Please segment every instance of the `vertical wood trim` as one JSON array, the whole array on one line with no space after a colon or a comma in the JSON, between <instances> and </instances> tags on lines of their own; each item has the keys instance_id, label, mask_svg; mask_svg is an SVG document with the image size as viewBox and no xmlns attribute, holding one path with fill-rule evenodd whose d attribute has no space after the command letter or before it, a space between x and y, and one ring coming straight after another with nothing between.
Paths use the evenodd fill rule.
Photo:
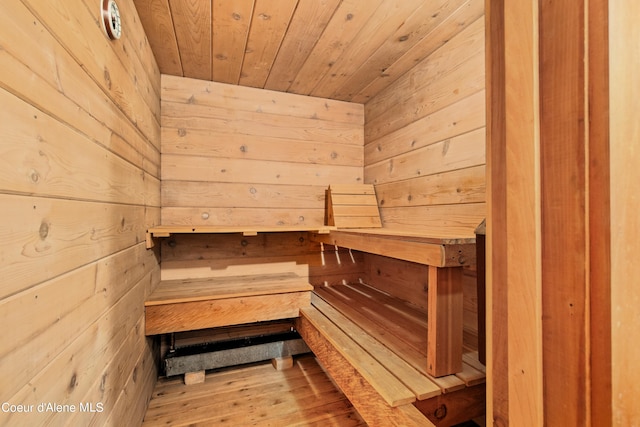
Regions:
<instances>
[{"instance_id":1,"label":"vertical wood trim","mask_svg":"<svg viewBox=\"0 0 640 427\"><path fill-rule=\"evenodd\" d=\"M487 213L486 258L487 343L487 423L499 426L508 426L509 403L508 398L508 347L507 343L508 325L508 303L506 286L498 286L499 283L506 283L507 269L507 261L500 258L507 252L506 227L506 168L502 167L506 164L505 121L506 104L505 93L504 5L504 0L485 0L485 24L486 50L487 124L486 128L487 194L488 207Z\"/></svg>"},{"instance_id":2,"label":"vertical wood trim","mask_svg":"<svg viewBox=\"0 0 640 427\"><path fill-rule=\"evenodd\" d=\"M427 372L431 375L437 377L462 371L463 320L463 289L462 285L463 273L463 267L445 268L439 268L430 265L428 271L428 305Z\"/></svg>"},{"instance_id":3,"label":"vertical wood trim","mask_svg":"<svg viewBox=\"0 0 640 427\"><path fill-rule=\"evenodd\" d=\"M640 3L636 0L616 0L609 2L610 109L611 203L611 261L612 367L613 425L618 426L636 425L640 419L640 406L637 402L640 391L640 345L640 309L640 266L637 255L640 250L640 196L637 191L640 180L640 78L640 28L637 24L637 19L640 14Z\"/></svg>"},{"instance_id":4,"label":"vertical wood trim","mask_svg":"<svg viewBox=\"0 0 640 427\"><path fill-rule=\"evenodd\" d=\"M508 314L509 412L509 423L515 426L543 424L542 354L541 317L541 271L540 248L541 242L539 136L538 13L538 0L528 0L519 2L505 2L505 125L506 165L506 182L502 183L506 189L506 228L500 231L507 233L507 254L502 254L507 260L507 278L501 285L507 286Z\"/></svg>"},{"instance_id":5,"label":"vertical wood trim","mask_svg":"<svg viewBox=\"0 0 640 427\"><path fill-rule=\"evenodd\" d=\"M596 426L610 425L612 413L611 371L611 237L609 230L611 229L610 202L609 98L608 0L588 0L588 34L588 64L587 69L588 81L588 190L589 286L590 334L589 338L590 370L590 403L591 425Z\"/></svg>"},{"instance_id":6,"label":"vertical wood trim","mask_svg":"<svg viewBox=\"0 0 640 427\"><path fill-rule=\"evenodd\" d=\"M487 4L488 28L489 97L488 104L489 114L488 167L490 211L488 218L488 281L489 297L492 305L489 326L492 342L489 360L490 396L492 403L489 413L496 425L543 425L542 345L541 322L541 234L539 140L538 1L506 2L498 0Z\"/></svg>"},{"instance_id":7,"label":"vertical wood trim","mask_svg":"<svg viewBox=\"0 0 640 427\"><path fill-rule=\"evenodd\" d=\"M588 364L587 259L586 171L585 52L585 1L555 2L541 1L539 22L540 82L540 125L542 268L542 313L544 389L544 420L547 425L561 421L563 425L588 425L587 394L589 376Z\"/></svg>"},{"instance_id":8,"label":"vertical wood trim","mask_svg":"<svg viewBox=\"0 0 640 427\"><path fill-rule=\"evenodd\" d=\"M615 307L610 305L609 289L615 285L615 261L632 259L631 253L615 254L616 243L607 236L611 224L616 224L614 194L623 194L620 236L637 236L637 214L632 214L634 223L629 222L628 212L638 212L628 202L636 195L623 187L639 180L629 176L639 168L630 167L634 152L624 152L619 159L627 168L619 167L612 153L609 167L609 130L607 22L607 0L586 0L571 3L533 0L527 6L492 1L488 11L488 45L492 47L488 63L491 71L488 155L490 214L488 222L490 297L494 305L490 324L493 330L489 395L493 403L489 411L496 425L609 425L618 412L610 396L620 397L624 411L635 406L625 396L637 395L637 385L625 381L618 394L609 379L612 364L611 347L615 369L615 336L611 346L610 326L616 324ZM638 121L629 119L630 112L639 108L627 102L637 85L628 52L638 51L628 40L639 40L629 19L628 24L611 25L625 34L610 46L626 46L619 54L625 58L619 69L622 78L612 77L611 82L620 82L620 96L628 96L610 104L629 107L610 117L620 117L623 147L638 137ZM506 313L508 321L508 406L504 412L499 398L506 385L501 382L495 342L504 331L496 316ZM631 373L636 357L629 357L629 331L625 330L620 339L623 378L638 378ZM636 272L624 267L619 283L628 283ZM508 292L506 308L496 307L501 291ZM637 324L639 315L629 313L621 323ZM634 295L625 294L623 306L633 306ZM504 8L504 31L499 31L501 16L496 7ZM504 50L505 66L499 64L500 53L494 50ZM632 237L618 246L633 248ZM500 233L506 233L506 244L500 248ZM629 425L631 418L619 419L620 425ZM527 379L526 366L536 371ZM538 342L525 344L524 336ZM502 105L499 91L506 90ZM622 15L634 16L629 8ZM529 344L529 356L522 350ZM504 119L505 129L496 121Z\"/></svg>"}]
</instances>

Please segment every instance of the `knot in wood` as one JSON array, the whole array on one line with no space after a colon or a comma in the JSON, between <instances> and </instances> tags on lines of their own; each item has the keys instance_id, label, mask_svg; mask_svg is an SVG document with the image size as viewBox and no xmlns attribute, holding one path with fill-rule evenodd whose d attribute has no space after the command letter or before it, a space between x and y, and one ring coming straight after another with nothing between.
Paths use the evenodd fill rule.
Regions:
<instances>
[{"instance_id":1,"label":"knot in wood","mask_svg":"<svg viewBox=\"0 0 640 427\"><path fill-rule=\"evenodd\" d=\"M39 230L39 235L41 239L41 240L45 240L47 238L49 231L49 226L47 223L43 222L44 223L41 223Z\"/></svg>"},{"instance_id":2,"label":"knot in wood","mask_svg":"<svg viewBox=\"0 0 640 427\"><path fill-rule=\"evenodd\" d=\"M104 77L105 83L108 89L110 90L112 85L112 84L109 71L105 66L104 71Z\"/></svg>"},{"instance_id":3,"label":"knot in wood","mask_svg":"<svg viewBox=\"0 0 640 427\"><path fill-rule=\"evenodd\" d=\"M447 414L447 409L446 405L442 404L437 408L436 409L434 413L434 417L439 420L441 420L445 418Z\"/></svg>"}]
</instances>

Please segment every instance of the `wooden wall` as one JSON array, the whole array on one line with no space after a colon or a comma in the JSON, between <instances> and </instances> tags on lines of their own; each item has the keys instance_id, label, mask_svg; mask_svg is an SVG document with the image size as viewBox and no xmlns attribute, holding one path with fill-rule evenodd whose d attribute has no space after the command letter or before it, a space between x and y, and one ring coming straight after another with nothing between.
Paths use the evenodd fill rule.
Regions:
<instances>
[{"instance_id":1,"label":"wooden wall","mask_svg":"<svg viewBox=\"0 0 640 427\"><path fill-rule=\"evenodd\" d=\"M119 0L123 23L123 38L116 42L108 41L99 23L99 3L94 0L39 1L35 0L7 0L0 2L0 124L2 139L0 146L0 278L0 323L2 327L2 346L0 353L0 403L35 405L33 414L0 412L1 425L124 425L141 421L156 378L153 347L144 335L143 301L160 274L154 253L145 249L145 227L157 223L160 215L159 154L160 129L159 74L132 1ZM75 405L75 412L38 412L37 404ZM91 404L96 412L81 412L80 404Z\"/></svg>"},{"instance_id":2,"label":"wooden wall","mask_svg":"<svg viewBox=\"0 0 640 427\"><path fill-rule=\"evenodd\" d=\"M640 87L638 77L640 70L640 29L637 24L637 17L640 13L640 3L633 0L619 0L608 2L609 24L610 119L611 257L611 355L611 404L612 410L611 425L620 427L640 425L640 407L637 403L640 392L640 364L640 347L638 343L640 339L640 312L638 308L640 304L640 265L636 259L640 244L638 237L640 233L640 198L637 193L640 180L640 122L639 118L640 104Z\"/></svg>"},{"instance_id":3,"label":"wooden wall","mask_svg":"<svg viewBox=\"0 0 640 427\"><path fill-rule=\"evenodd\" d=\"M408 302L426 313L428 306L428 266L411 262L373 254L354 252L362 257L363 267L360 276L364 282L373 287ZM463 279L463 297L464 311L463 328L465 352L478 350L478 331L476 279L476 268L465 268Z\"/></svg>"},{"instance_id":4,"label":"wooden wall","mask_svg":"<svg viewBox=\"0 0 640 427\"><path fill-rule=\"evenodd\" d=\"M224 225L320 225L324 223L324 191L330 183L362 183L363 152L363 105L198 80L162 75L162 224Z\"/></svg>"},{"instance_id":5,"label":"wooden wall","mask_svg":"<svg viewBox=\"0 0 640 427\"><path fill-rule=\"evenodd\" d=\"M432 52L401 78L365 104L364 182L375 184L383 222L385 227L419 231L445 227L464 235L470 235L485 215L485 137L484 6L482 1L473 0L460 7L454 16L462 30L444 45L431 47Z\"/></svg>"}]
</instances>

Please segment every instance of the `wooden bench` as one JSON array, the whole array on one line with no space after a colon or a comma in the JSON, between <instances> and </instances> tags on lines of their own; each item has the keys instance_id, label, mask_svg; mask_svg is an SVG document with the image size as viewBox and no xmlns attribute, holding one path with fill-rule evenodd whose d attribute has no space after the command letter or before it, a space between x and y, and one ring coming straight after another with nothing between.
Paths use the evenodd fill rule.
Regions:
<instances>
[{"instance_id":1,"label":"wooden bench","mask_svg":"<svg viewBox=\"0 0 640 427\"><path fill-rule=\"evenodd\" d=\"M421 287L426 283L427 302L422 310L391 294L363 282L338 284L316 288L312 301L312 307L303 309L297 323L298 331L367 422L373 425L428 425L449 426L482 415L485 410L485 371L476 353L463 353L463 268L475 264L475 236L472 230L466 231L441 229L417 232L384 228L371 215L371 195L375 193L372 186L331 186L327 192L327 223L338 228L324 234L312 234L312 240L336 248L340 247L394 259L423 265L418 270L427 274L414 284ZM416 416L416 412L427 416L428 420ZM373 229L366 226L375 222Z\"/></svg>"},{"instance_id":2,"label":"wooden bench","mask_svg":"<svg viewBox=\"0 0 640 427\"><path fill-rule=\"evenodd\" d=\"M189 331L206 331L243 324L248 331L268 321L298 318L301 308L309 307L312 288L307 277L297 273L303 270L292 263L282 263L277 265L258 274L237 275L238 268L229 268L216 277L199 277L161 281L145 302L145 335L170 334L173 342L177 333ZM258 338L249 343L246 336L243 340L228 341L226 346L208 344L200 347L200 353L193 353L187 348L185 353L172 345L168 354L164 359L164 367L167 375L184 374L185 384L193 384L204 381L204 370L239 364L271 359L277 370L292 366L292 355L310 351L301 339L290 334L285 337L280 334Z\"/></svg>"},{"instance_id":3,"label":"wooden bench","mask_svg":"<svg viewBox=\"0 0 640 427\"><path fill-rule=\"evenodd\" d=\"M235 266L235 269L226 269L221 273L212 271L210 276L201 277L199 272L194 278L189 271L185 270L183 278L171 280L162 280L145 302L146 334L153 335L297 317L301 307L309 306L310 292L313 288L308 281L308 269L287 262L273 264L274 267L254 269L247 275L245 266ZM147 248L154 247L154 238L169 237L173 234L207 234L216 235L241 234L245 236L255 236L259 233L284 233L294 231L312 231L317 234L327 233L336 227L316 226L214 226L160 225L148 229L146 238Z\"/></svg>"},{"instance_id":4,"label":"wooden bench","mask_svg":"<svg viewBox=\"0 0 640 427\"><path fill-rule=\"evenodd\" d=\"M272 320L298 317L300 308L310 306L310 293L313 289L307 278L291 273L264 274L249 276L234 276L161 281L155 290L150 294L145 303L146 335L152 335Z\"/></svg>"},{"instance_id":5,"label":"wooden bench","mask_svg":"<svg viewBox=\"0 0 640 427\"><path fill-rule=\"evenodd\" d=\"M400 232L383 228L372 229L347 229L333 230L326 234L312 233L312 240L325 244L337 246L417 263L428 265L428 310L424 317L429 326L427 330L427 350L424 364L429 374L436 377L454 374L462 370L463 321L463 296L462 291L463 267L475 264L475 237L454 237L441 232L428 235L409 232Z\"/></svg>"},{"instance_id":6,"label":"wooden bench","mask_svg":"<svg viewBox=\"0 0 640 427\"><path fill-rule=\"evenodd\" d=\"M365 284L332 286L317 289L312 298L312 307L302 309L300 318L296 319L296 328L307 344L366 421L371 425L426 425L449 426L483 415L485 409L484 392L485 372L475 353L464 354L463 370L459 374L435 378L427 373L423 365L424 350L420 351L420 337L426 336L426 324L418 311L400 300L384 294ZM376 317L370 309L376 305L378 310L386 306L386 312L380 311Z\"/></svg>"}]
</instances>

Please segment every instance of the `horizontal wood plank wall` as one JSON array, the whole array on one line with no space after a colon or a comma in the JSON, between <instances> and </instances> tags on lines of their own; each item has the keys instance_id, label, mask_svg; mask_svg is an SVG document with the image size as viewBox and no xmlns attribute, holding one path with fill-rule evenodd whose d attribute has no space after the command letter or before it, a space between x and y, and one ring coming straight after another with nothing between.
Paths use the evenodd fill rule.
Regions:
<instances>
[{"instance_id":1,"label":"horizontal wood plank wall","mask_svg":"<svg viewBox=\"0 0 640 427\"><path fill-rule=\"evenodd\" d=\"M373 254L356 252L363 257L364 267L362 277L365 283L393 296L408 302L424 312L428 310L428 266L411 262ZM477 276L475 267L464 269L463 283L464 313L464 341L465 351L478 351L478 340L477 298L476 287Z\"/></svg>"},{"instance_id":2,"label":"horizontal wood plank wall","mask_svg":"<svg viewBox=\"0 0 640 427\"><path fill-rule=\"evenodd\" d=\"M374 98L365 104L365 118L364 181L375 184L384 227L398 229L427 232L431 229L445 227L464 236L473 236L473 231L485 215L485 117L484 16L470 15L471 22L464 22L467 27L417 65L413 69ZM463 7L457 13L468 13L469 7ZM482 8L481 0L471 6Z\"/></svg>"},{"instance_id":3,"label":"horizontal wood plank wall","mask_svg":"<svg viewBox=\"0 0 640 427\"><path fill-rule=\"evenodd\" d=\"M162 75L162 224L220 225L321 225L324 221L324 190L332 183L360 183L363 178L363 105L184 78Z\"/></svg>"},{"instance_id":4,"label":"horizontal wood plank wall","mask_svg":"<svg viewBox=\"0 0 640 427\"><path fill-rule=\"evenodd\" d=\"M160 222L160 76L132 0L119 0L124 29L122 39L111 43L101 29L99 3L93 0L38 1L34 0L8 0L0 3L0 125L4 132L0 146L0 239L4 243L0 252L0 321L3 326L3 344L0 354L0 401L15 405L35 405L33 413L0 412L0 425L117 425L141 422L156 379L154 345L144 337L144 298L159 279L159 267L155 254L145 248L145 228ZM36 410L39 403L75 405L76 411L53 412ZM98 412L82 412L79 404L89 405Z\"/></svg>"},{"instance_id":5,"label":"horizontal wood plank wall","mask_svg":"<svg viewBox=\"0 0 640 427\"><path fill-rule=\"evenodd\" d=\"M360 280L364 271L362 254L327 245L311 242L307 232L284 232L282 233L262 233L255 236L243 236L239 234L196 234L192 235L178 234L161 241L161 251L162 255L161 276L162 280L215 277L230 275L242 275L274 273L293 271L300 275L309 277L309 282L315 286L322 286Z\"/></svg>"}]
</instances>

